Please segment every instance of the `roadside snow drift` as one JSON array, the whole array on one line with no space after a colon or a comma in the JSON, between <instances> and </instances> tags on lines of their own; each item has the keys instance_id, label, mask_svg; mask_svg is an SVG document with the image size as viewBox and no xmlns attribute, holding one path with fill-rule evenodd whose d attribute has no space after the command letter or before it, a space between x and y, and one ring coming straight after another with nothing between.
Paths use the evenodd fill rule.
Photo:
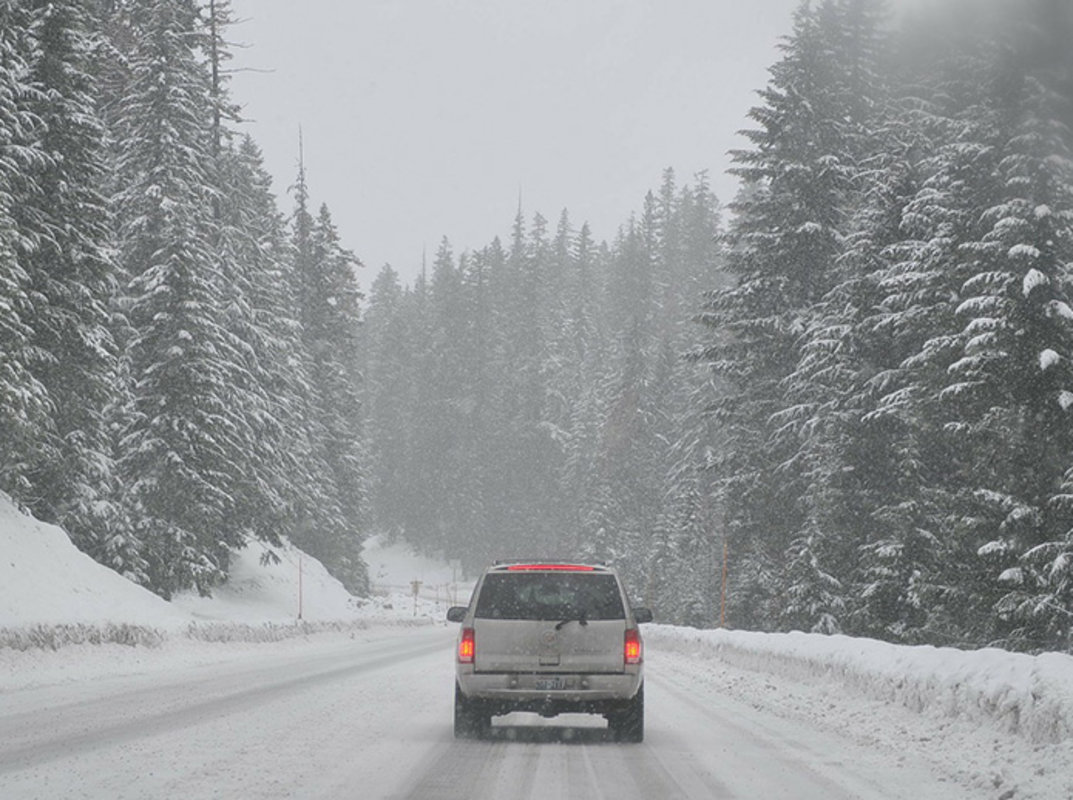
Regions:
<instances>
[{"instance_id":1,"label":"roadside snow drift","mask_svg":"<svg viewBox=\"0 0 1073 800\"><path fill-rule=\"evenodd\" d=\"M161 598L95 561L74 547L66 533L58 527L43 523L20 512L6 495L0 493L0 628L27 627L39 625L62 625L116 623L174 628L188 621L188 615Z\"/></svg>"},{"instance_id":2,"label":"roadside snow drift","mask_svg":"<svg viewBox=\"0 0 1073 800\"><path fill-rule=\"evenodd\" d=\"M173 604L198 620L223 620L253 624L265 622L284 623L300 619L310 621L333 621L355 618L357 610L356 600L319 562L286 542L282 547L252 543L233 555L227 582L213 590L211 597L201 597L195 592L184 592L175 596Z\"/></svg>"},{"instance_id":3,"label":"roadside snow drift","mask_svg":"<svg viewBox=\"0 0 1073 800\"><path fill-rule=\"evenodd\" d=\"M1041 744L1073 741L1073 657L1056 653L1032 656L991 649L971 651L925 646L901 646L868 639L800 633L774 634L652 626L645 629L648 645L701 657L745 669L781 676L797 682L834 684L859 695L903 706L921 714L978 721Z\"/></svg>"},{"instance_id":4,"label":"roadside snow drift","mask_svg":"<svg viewBox=\"0 0 1073 800\"><path fill-rule=\"evenodd\" d=\"M179 593L169 602L100 564L76 548L62 529L39 521L19 511L10 498L0 492L0 647L53 648L75 643L118 642L124 644L152 644L171 633L218 641L274 641L291 633L303 634L327 627L414 624L442 621L447 605L459 598L464 603L471 585L454 583L452 567L414 553L405 543L383 543L371 537L363 554L370 566L374 595L369 598L354 597L316 560L288 543L272 547L256 541L233 554L229 579L205 598L194 592ZM421 581L418 598L412 595L412 580Z\"/></svg>"}]
</instances>

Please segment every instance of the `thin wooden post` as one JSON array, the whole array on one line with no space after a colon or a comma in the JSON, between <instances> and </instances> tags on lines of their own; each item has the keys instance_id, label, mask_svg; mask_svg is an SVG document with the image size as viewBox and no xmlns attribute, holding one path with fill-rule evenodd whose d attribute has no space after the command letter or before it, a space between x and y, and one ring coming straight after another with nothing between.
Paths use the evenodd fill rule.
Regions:
<instances>
[{"instance_id":1,"label":"thin wooden post","mask_svg":"<svg viewBox=\"0 0 1073 800\"><path fill-rule=\"evenodd\" d=\"M728 547L726 534L724 532L723 541L723 557L722 570L721 593L720 627L725 629L726 625L726 600L727 588L728 566Z\"/></svg>"}]
</instances>

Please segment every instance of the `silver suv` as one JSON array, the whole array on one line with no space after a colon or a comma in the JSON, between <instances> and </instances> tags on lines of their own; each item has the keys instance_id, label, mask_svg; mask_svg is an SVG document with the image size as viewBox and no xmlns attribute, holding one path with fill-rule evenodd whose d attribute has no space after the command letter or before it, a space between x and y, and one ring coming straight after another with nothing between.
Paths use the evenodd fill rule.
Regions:
<instances>
[{"instance_id":1,"label":"silver suv","mask_svg":"<svg viewBox=\"0 0 1073 800\"><path fill-rule=\"evenodd\" d=\"M457 738L481 737L488 732L492 716L517 711L532 711L548 717L572 711L605 715L614 736L620 741L641 742L644 735L643 648L638 624L652 620L649 608L631 608L618 573L610 567L590 563L497 563L485 570L476 584L469 606L448 608L447 620L462 623L457 642L454 731Z\"/></svg>"}]
</instances>

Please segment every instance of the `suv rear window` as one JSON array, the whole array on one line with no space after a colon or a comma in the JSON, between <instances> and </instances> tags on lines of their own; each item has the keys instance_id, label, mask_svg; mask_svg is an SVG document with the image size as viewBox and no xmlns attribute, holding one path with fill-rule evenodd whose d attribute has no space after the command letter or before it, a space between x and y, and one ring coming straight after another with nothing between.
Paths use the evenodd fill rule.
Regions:
<instances>
[{"instance_id":1,"label":"suv rear window","mask_svg":"<svg viewBox=\"0 0 1073 800\"><path fill-rule=\"evenodd\" d=\"M583 617L587 620L604 620L623 619L625 615L617 582L612 574L581 574L563 573L487 574L478 597L475 617L490 619L537 620L558 620Z\"/></svg>"}]
</instances>

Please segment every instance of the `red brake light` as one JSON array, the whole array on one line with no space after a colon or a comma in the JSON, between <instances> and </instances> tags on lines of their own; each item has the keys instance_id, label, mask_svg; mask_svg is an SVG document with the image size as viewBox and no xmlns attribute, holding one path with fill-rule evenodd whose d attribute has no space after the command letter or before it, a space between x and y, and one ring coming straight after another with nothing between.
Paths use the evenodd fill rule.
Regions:
<instances>
[{"instance_id":1,"label":"red brake light","mask_svg":"<svg viewBox=\"0 0 1073 800\"><path fill-rule=\"evenodd\" d=\"M462 628L461 635L458 646L458 661L461 663L473 663L475 656L475 637L473 628Z\"/></svg>"},{"instance_id":2,"label":"red brake light","mask_svg":"<svg viewBox=\"0 0 1073 800\"><path fill-rule=\"evenodd\" d=\"M624 660L625 664L640 664L642 660L642 641L638 629L628 629L625 631L624 650Z\"/></svg>"},{"instance_id":3,"label":"red brake light","mask_svg":"<svg viewBox=\"0 0 1073 800\"><path fill-rule=\"evenodd\" d=\"M594 571L594 567L586 565L568 564L515 564L507 567L507 571L530 571L534 570L557 571Z\"/></svg>"}]
</instances>

